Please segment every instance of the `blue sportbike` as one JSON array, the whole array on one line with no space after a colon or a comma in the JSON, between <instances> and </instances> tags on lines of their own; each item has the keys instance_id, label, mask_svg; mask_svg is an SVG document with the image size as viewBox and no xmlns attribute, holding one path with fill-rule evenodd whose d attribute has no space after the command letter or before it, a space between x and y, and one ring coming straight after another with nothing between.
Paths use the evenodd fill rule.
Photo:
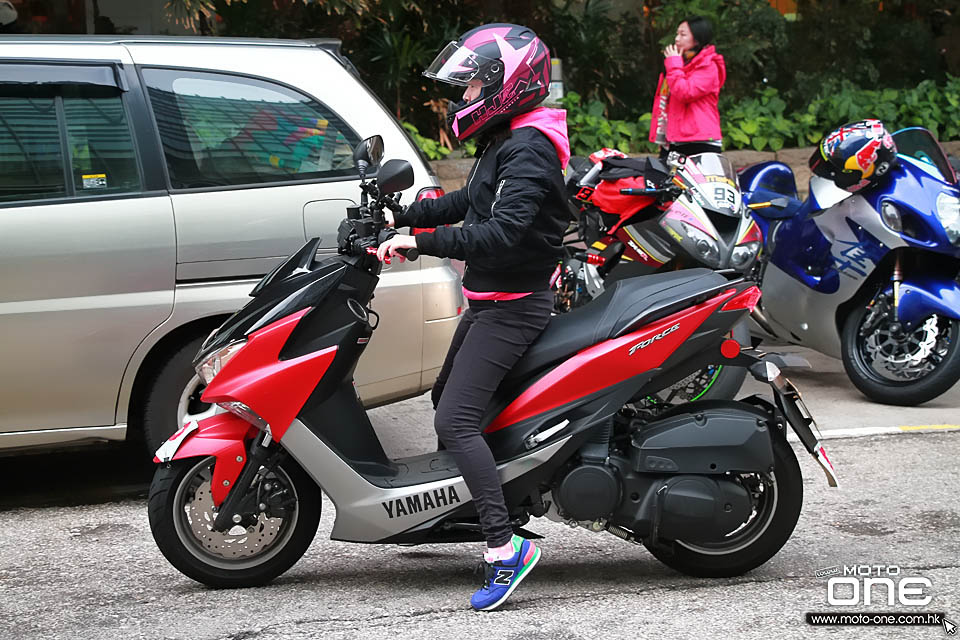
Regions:
<instances>
[{"instance_id":1,"label":"blue sportbike","mask_svg":"<svg viewBox=\"0 0 960 640\"><path fill-rule=\"evenodd\" d=\"M933 399L950 389L960 377L960 191L953 169L936 139L924 128L907 128L894 133L896 159L882 167L884 175L855 193L837 187L838 181L813 175L807 200L799 200L793 171L781 162L764 162L740 171L739 185L764 236L763 252L756 268L763 296L752 318L766 335L840 358L852 383L872 401L911 407Z\"/></svg>"}]
</instances>

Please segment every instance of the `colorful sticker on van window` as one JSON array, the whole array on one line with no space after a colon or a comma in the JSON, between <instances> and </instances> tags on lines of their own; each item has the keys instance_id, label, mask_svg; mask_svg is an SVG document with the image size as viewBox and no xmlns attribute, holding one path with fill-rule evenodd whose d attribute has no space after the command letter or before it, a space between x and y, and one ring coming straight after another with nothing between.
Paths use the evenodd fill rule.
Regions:
<instances>
[{"instance_id":1,"label":"colorful sticker on van window","mask_svg":"<svg viewBox=\"0 0 960 640\"><path fill-rule=\"evenodd\" d=\"M81 174L82 182L82 189L92 189L105 188L108 186L106 174L101 173L99 174Z\"/></svg>"}]
</instances>

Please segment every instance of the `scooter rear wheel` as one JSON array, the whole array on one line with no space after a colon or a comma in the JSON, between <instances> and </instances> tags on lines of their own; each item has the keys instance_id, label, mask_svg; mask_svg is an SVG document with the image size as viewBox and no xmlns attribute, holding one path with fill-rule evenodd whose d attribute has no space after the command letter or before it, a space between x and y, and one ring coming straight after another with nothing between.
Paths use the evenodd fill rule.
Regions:
<instances>
[{"instance_id":1,"label":"scooter rear wheel","mask_svg":"<svg viewBox=\"0 0 960 640\"><path fill-rule=\"evenodd\" d=\"M148 512L151 531L160 550L170 563L186 576L212 587L233 588L257 586L268 582L284 572L300 559L313 540L319 523L321 508L321 493L318 487L294 461L286 459L252 485L250 490L256 492L257 512L242 514L243 520L225 533L214 531L212 525L216 515L210 492L215 457L176 460L157 469L149 493Z\"/></svg>"},{"instance_id":2,"label":"scooter rear wheel","mask_svg":"<svg viewBox=\"0 0 960 640\"><path fill-rule=\"evenodd\" d=\"M644 543L653 556L678 572L697 577L732 577L741 575L763 564L777 553L791 536L799 518L803 499L803 480L797 459L791 446L781 436L773 439L774 472L760 477L751 490L757 499L753 515L744 525L721 540L704 544L694 544L681 541L662 541L656 545ZM745 478L746 483L754 478Z\"/></svg>"}]
</instances>

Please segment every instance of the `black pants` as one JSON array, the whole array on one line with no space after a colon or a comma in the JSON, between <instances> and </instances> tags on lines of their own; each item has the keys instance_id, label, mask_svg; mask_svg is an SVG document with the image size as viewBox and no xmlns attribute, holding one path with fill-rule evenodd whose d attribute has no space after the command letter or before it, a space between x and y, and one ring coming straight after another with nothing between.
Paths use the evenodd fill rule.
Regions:
<instances>
[{"instance_id":1,"label":"black pants","mask_svg":"<svg viewBox=\"0 0 960 640\"><path fill-rule=\"evenodd\" d=\"M661 160L665 161L669 152L674 151L686 156L704 153L721 153L723 149L719 146L705 143L671 143L666 147L662 147L659 156Z\"/></svg>"},{"instance_id":2,"label":"black pants","mask_svg":"<svg viewBox=\"0 0 960 640\"><path fill-rule=\"evenodd\" d=\"M551 291L543 291L512 301L472 301L460 322L432 392L433 403L436 409L435 428L441 442L452 455L473 498L488 547L507 545L512 536L512 529L493 455L480 430L480 422L496 389L505 376L549 322L554 297Z\"/></svg>"}]
</instances>

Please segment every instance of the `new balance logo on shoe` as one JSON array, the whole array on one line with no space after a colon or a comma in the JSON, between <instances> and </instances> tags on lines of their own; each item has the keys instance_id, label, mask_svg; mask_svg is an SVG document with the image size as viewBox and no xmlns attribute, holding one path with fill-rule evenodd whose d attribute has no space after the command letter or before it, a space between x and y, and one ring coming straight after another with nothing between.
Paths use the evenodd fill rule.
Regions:
<instances>
[{"instance_id":1,"label":"new balance logo on shoe","mask_svg":"<svg viewBox=\"0 0 960 640\"><path fill-rule=\"evenodd\" d=\"M510 580L513 576L515 572L510 570L499 569L496 577L493 581L494 584L505 586L510 586Z\"/></svg>"},{"instance_id":2,"label":"new balance logo on shoe","mask_svg":"<svg viewBox=\"0 0 960 640\"><path fill-rule=\"evenodd\" d=\"M445 506L450 506L461 501L454 487L451 486L409 496L404 499L397 499L381 503L391 519Z\"/></svg>"}]
</instances>

